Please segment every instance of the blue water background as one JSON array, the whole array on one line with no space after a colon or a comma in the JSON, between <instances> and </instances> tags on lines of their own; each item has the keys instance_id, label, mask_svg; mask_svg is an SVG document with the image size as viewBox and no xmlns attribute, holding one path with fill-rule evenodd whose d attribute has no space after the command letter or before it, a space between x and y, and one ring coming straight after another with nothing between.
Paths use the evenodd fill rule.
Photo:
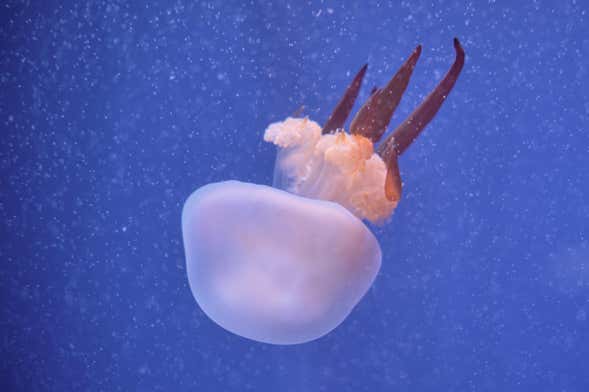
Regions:
<instances>
[{"instance_id":1,"label":"blue water background","mask_svg":"<svg viewBox=\"0 0 589 392\"><path fill-rule=\"evenodd\" d=\"M0 386L3 391L589 391L589 70L589 4L584 1L490 1L322 2L247 2L3 1L0 5L0 302ZM384 250L383 267L372 289L343 324L327 336L308 344L286 347L261 344L232 335L211 322L196 305L188 287L181 240L180 213L185 198L198 187L211 182L232 179L268 185L271 181L275 148L261 140L265 127L305 105L305 114L323 123L355 72L367 61L369 68L359 102L364 102L372 86L384 84L419 42L423 53L391 127L403 120L440 79L453 61L452 37L460 37L467 55L464 71L438 116L400 161L405 195L389 225L374 230Z\"/></svg>"}]
</instances>

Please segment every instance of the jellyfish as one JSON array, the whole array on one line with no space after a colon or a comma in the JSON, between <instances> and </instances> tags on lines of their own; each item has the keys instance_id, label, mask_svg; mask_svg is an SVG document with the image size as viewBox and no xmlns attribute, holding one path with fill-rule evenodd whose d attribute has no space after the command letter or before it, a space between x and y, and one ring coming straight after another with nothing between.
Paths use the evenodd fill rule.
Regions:
<instances>
[{"instance_id":1,"label":"jellyfish","mask_svg":"<svg viewBox=\"0 0 589 392\"><path fill-rule=\"evenodd\" d=\"M379 143L406 88L421 51L421 45L417 47L384 88L375 88L351 122L348 132L343 128L360 89L367 65L360 69L323 127L308 118L292 118L269 125L263 139L277 146L273 186L231 181L208 184L194 191L185 202L182 213L182 229L189 285L196 301L207 316L226 330L256 341L283 345L304 343L325 335L343 322L371 286L380 268L382 255L378 241L362 220L381 225L390 217L401 198L402 188L398 159L433 118L452 89L463 67L465 54L458 40L454 38L455 60L447 74L409 117Z\"/></svg>"}]
</instances>

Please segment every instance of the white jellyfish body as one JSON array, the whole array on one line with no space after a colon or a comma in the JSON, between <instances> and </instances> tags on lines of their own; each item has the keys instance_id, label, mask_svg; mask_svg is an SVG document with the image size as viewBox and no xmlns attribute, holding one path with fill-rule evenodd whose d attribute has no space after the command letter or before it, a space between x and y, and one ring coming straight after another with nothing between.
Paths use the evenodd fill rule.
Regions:
<instances>
[{"instance_id":1,"label":"white jellyfish body","mask_svg":"<svg viewBox=\"0 0 589 392\"><path fill-rule=\"evenodd\" d=\"M219 325L238 335L258 341L277 344L294 344L313 340L327 333L341 323L372 284L381 264L381 251L376 239L363 223L344 208L335 203L301 197L271 187L232 181L206 185L193 193L186 202L182 214L182 224L189 283L194 296L203 311Z\"/></svg>"},{"instance_id":2,"label":"white jellyfish body","mask_svg":"<svg viewBox=\"0 0 589 392\"><path fill-rule=\"evenodd\" d=\"M456 59L449 72L416 110L374 150L385 130L405 88L421 51L419 45L385 87L374 90L351 123L349 135L342 129L356 97L367 66L360 70L323 128L307 118L291 118L269 125L263 138L279 147L274 174L274 187L231 181L207 185L197 190L187 199L182 212L182 228L189 283L194 297L204 312L219 325L238 335L258 341L277 344L295 344L313 340L329 332L343 321L371 286L381 265L381 249L376 239L361 219L381 224L391 215L401 197L401 182L397 160L433 117L450 92L463 66L465 52L455 38Z\"/></svg>"},{"instance_id":3,"label":"white jellyfish body","mask_svg":"<svg viewBox=\"0 0 589 392\"><path fill-rule=\"evenodd\" d=\"M283 122L271 124L265 132L265 140L275 143L280 148L275 167L275 185L284 189L233 181L210 184L196 190L185 203L182 215L182 227L190 288L202 310L219 325L236 334L258 341L277 344L293 344L307 342L326 334L342 322L370 287L381 265L381 249L375 237L360 219L364 218L379 221L390 215L397 202L387 200L383 192L386 170L383 160L372 151L372 144L362 136L354 137L341 132L337 135L322 135L318 124L306 118L289 118Z\"/></svg>"}]
</instances>

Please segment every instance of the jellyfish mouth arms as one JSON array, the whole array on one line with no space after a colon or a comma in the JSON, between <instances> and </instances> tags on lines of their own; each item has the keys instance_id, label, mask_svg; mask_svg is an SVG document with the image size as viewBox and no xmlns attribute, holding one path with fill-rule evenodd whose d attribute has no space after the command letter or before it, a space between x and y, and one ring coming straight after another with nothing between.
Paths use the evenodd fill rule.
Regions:
<instances>
[{"instance_id":1,"label":"jellyfish mouth arms","mask_svg":"<svg viewBox=\"0 0 589 392\"><path fill-rule=\"evenodd\" d=\"M264 133L264 140L271 142L279 147L276 159L273 186L307 198L336 202L360 219L366 219L374 223L383 223L392 213L397 203L386 198L382 190L386 175L386 165L380 156L374 153L373 142L361 135L351 135L343 131L332 134L322 134L320 125L307 118L288 118L284 121L270 124Z\"/></svg>"},{"instance_id":2,"label":"jellyfish mouth arms","mask_svg":"<svg viewBox=\"0 0 589 392\"><path fill-rule=\"evenodd\" d=\"M400 102L421 53L421 46L417 46L384 88L375 88L351 121L349 134L345 132L344 126L360 90L363 79L367 71L367 65L363 66L355 76L323 127L308 118L288 118L284 121L271 124L264 133L264 139L280 147L275 166L274 185L280 188L304 197L327 200L339 203L359 218L368 220L374 223L383 223L391 215L402 196L402 183L398 159L431 121L452 89L464 65L464 50L456 38L454 44L456 54L455 61L446 75L416 109L392 132L381 141L393 114Z\"/></svg>"},{"instance_id":3,"label":"jellyfish mouth arms","mask_svg":"<svg viewBox=\"0 0 589 392\"><path fill-rule=\"evenodd\" d=\"M387 173L384 188L387 199L394 201L399 201L402 193L402 184L398 162L398 157L403 154L434 117L453 88L464 65L465 53L458 39L454 37L455 60L447 73L438 84L414 111L392 132L380 144L376 150L387 166ZM413 71L421 53L421 45L418 45L412 53L384 88L374 88L369 98L359 110L353 119L350 126L350 134L366 137L374 143L378 143L383 135L409 83ZM366 63L356 75L322 129L322 134L329 134L343 128L356 99L367 69Z\"/></svg>"}]
</instances>

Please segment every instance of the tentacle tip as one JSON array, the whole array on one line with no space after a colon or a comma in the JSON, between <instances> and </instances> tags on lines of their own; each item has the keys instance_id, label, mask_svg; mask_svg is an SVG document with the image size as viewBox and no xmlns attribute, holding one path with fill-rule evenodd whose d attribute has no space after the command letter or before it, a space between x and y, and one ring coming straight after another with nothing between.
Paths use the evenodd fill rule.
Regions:
<instances>
[{"instance_id":1,"label":"tentacle tip","mask_svg":"<svg viewBox=\"0 0 589 392\"><path fill-rule=\"evenodd\" d=\"M412 67L414 67L421 54L422 49L422 45L420 43L414 50L409 59L408 60L408 64Z\"/></svg>"},{"instance_id":2,"label":"tentacle tip","mask_svg":"<svg viewBox=\"0 0 589 392\"><path fill-rule=\"evenodd\" d=\"M464 55L464 50L460 42L456 36L453 41L454 41L454 47L457 53Z\"/></svg>"},{"instance_id":3,"label":"tentacle tip","mask_svg":"<svg viewBox=\"0 0 589 392\"><path fill-rule=\"evenodd\" d=\"M369 63L365 63L358 72L357 75L356 79L358 80L362 80L367 70L368 64Z\"/></svg>"}]
</instances>

